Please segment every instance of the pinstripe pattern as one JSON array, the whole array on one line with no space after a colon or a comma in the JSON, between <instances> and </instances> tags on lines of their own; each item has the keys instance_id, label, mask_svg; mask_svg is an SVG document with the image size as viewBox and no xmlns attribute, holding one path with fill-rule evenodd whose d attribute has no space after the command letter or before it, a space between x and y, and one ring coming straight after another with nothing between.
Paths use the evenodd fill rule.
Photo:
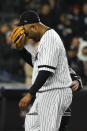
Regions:
<instances>
[{"instance_id":1,"label":"pinstripe pattern","mask_svg":"<svg viewBox=\"0 0 87 131\"><path fill-rule=\"evenodd\" d=\"M66 57L66 53L62 42L58 34L52 29L50 30L49 30L45 33L41 39L40 43L39 44L38 48L33 55L33 61L34 65L33 74L32 82L33 84L35 80L38 73L38 71L45 70L49 71L54 73L53 77L48 78L48 79L42 88L40 88L40 91L46 90L54 88L59 88L68 87L70 86L72 82L69 71L68 66L67 58ZM38 60L35 61L35 55L38 54Z\"/></svg>"},{"instance_id":2,"label":"pinstripe pattern","mask_svg":"<svg viewBox=\"0 0 87 131\"><path fill-rule=\"evenodd\" d=\"M62 116L71 103L72 99L72 92L70 88L68 87L70 86L72 82L69 71L68 66L67 58L66 57L66 53L62 42L58 34L52 29L46 32L41 39L37 50L33 53L32 58L33 66L34 64L33 73L32 84L33 84L37 76L39 71L44 70L52 72L53 74L52 76L48 78L48 79L43 86L43 87L40 88L36 95L36 98L34 103L29 112L26 116L25 123L25 131L58 131L60 125L61 119Z\"/></svg>"},{"instance_id":3,"label":"pinstripe pattern","mask_svg":"<svg viewBox=\"0 0 87 131\"><path fill-rule=\"evenodd\" d=\"M67 108L68 108L71 103L72 99L72 92L70 88L65 88L61 89L57 89L52 91L47 91L43 93L37 93L35 102L34 103L31 109L30 108L30 112L26 115L25 126L25 131L40 131L38 130L43 131L58 131L60 124L62 116Z\"/></svg>"}]
</instances>

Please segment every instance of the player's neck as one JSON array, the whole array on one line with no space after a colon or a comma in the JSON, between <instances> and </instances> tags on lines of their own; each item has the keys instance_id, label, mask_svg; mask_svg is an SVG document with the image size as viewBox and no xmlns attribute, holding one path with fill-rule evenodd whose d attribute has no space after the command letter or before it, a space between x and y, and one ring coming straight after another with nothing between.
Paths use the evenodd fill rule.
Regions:
<instances>
[{"instance_id":1,"label":"player's neck","mask_svg":"<svg viewBox=\"0 0 87 131\"><path fill-rule=\"evenodd\" d=\"M40 36L41 38L44 34L44 33L50 28L41 23L39 28L40 30Z\"/></svg>"}]
</instances>

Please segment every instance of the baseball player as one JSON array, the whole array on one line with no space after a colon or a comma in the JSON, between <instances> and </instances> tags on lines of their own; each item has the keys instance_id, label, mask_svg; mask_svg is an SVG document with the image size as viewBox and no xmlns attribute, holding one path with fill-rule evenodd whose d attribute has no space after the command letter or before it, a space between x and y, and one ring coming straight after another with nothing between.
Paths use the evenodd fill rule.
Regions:
<instances>
[{"instance_id":1,"label":"baseball player","mask_svg":"<svg viewBox=\"0 0 87 131\"><path fill-rule=\"evenodd\" d=\"M83 88L82 83L80 76L77 75L75 71L71 68L69 67L70 74L72 79L72 84L71 88L73 92L73 96L75 93L75 96L77 92ZM68 109L64 114L62 118L59 131L67 131L68 130L68 126L71 115L71 110L72 110L70 106ZM24 53L25 54L22 50L20 53L21 57L28 63L29 63L29 59L27 59L27 58L29 54L29 53L26 49L25 51L27 55L25 57ZM33 104L33 103L35 99L35 96L34 98L31 104Z\"/></svg>"},{"instance_id":2,"label":"baseball player","mask_svg":"<svg viewBox=\"0 0 87 131\"><path fill-rule=\"evenodd\" d=\"M82 83L80 76L77 75L75 71L71 68L69 67L70 74L72 79L72 84L71 88L73 92L73 96L75 93L75 96L77 92L83 88ZM64 114L62 118L62 119L59 131L67 131L68 125L71 115L71 107L69 107L69 108ZM29 52L30 50L27 51L26 49L24 54L23 49L20 53L19 51L21 57L25 60L25 62L29 63L28 55L31 54ZM32 102L31 100L32 104L31 102L32 105L35 99L35 96ZM25 55L26 53L27 55Z\"/></svg>"},{"instance_id":3,"label":"baseball player","mask_svg":"<svg viewBox=\"0 0 87 131\"><path fill-rule=\"evenodd\" d=\"M27 11L22 14L20 18L20 22L17 26L13 31L11 35L11 40L14 46L24 53L23 57L25 57L25 50L23 47L25 38L32 39L37 42L40 41L37 49L33 54L32 56L28 54L29 64L34 67L33 68L33 72L32 85L25 97L22 98L19 103L19 107L21 110L25 110L28 106L34 96L36 95L36 98L30 110L27 114L25 120L25 131L58 131L60 126L62 116L66 110L70 105L72 101L72 91L70 87L72 85L72 81L70 76L66 54L65 49L61 40L58 34L53 30L41 23L38 14L33 11Z\"/></svg>"}]
</instances>

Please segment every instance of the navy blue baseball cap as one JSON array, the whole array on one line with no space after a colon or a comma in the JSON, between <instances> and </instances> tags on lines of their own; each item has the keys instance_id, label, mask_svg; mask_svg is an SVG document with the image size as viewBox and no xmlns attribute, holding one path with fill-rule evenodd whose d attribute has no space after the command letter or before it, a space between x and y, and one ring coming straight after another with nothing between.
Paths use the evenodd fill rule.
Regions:
<instances>
[{"instance_id":1,"label":"navy blue baseball cap","mask_svg":"<svg viewBox=\"0 0 87 131\"><path fill-rule=\"evenodd\" d=\"M40 17L39 16L35 11L29 10L30 11L25 11L20 17L20 22L17 24L15 25L19 26L27 24L31 24L40 22Z\"/></svg>"}]
</instances>

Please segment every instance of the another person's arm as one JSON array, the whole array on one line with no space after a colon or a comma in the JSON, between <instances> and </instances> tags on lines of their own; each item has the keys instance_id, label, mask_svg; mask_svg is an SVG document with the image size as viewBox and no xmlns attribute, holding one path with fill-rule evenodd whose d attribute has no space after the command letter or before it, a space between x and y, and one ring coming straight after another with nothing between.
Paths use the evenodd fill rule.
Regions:
<instances>
[{"instance_id":1,"label":"another person's arm","mask_svg":"<svg viewBox=\"0 0 87 131\"><path fill-rule=\"evenodd\" d=\"M73 91L77 91L81 89L82 87L83 89L81 77L78 75L76 73L72 68L69 68L71 77L73 82L71 87Z\"/></svg>"}]
</instances>

